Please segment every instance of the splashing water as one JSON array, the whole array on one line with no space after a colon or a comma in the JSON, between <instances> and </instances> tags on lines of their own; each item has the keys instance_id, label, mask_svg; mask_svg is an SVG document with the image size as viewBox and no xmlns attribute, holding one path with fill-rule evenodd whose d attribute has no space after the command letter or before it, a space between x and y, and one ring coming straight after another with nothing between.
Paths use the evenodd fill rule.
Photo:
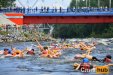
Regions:
<instances>
[{"instance_id":1,"label":"splashing water","mask_svg":"<svg viewBox=\"0 0 113 75\"><path fill-rule=\"evenodd\" d=\"M76 72L73 70L73 66L72 65L76 62L72 62L68 61L74 58L72 57L76 56L74 55L82 52L78 49L71 49L63 50L62 52L62 56L59 58L55 59L41 58L39 55L39 51L36 47L32 46L37 44L33 42L24 42L22 43L14 43L13 45L14 47L24 49L23 45L27 45L25 46L29 48L34 48L36 53L36 55L34 56L30 56L23 59L13 58L6 58L0 59L0 75L8 75L6 74L11 75L83 75L85 74L80 72ZM110 44L106 46L107 45L101 44L97 45L96 49L94 50L92 55L93 55L100 59L104 58L108 53L107 53L108 49L106 52L106 49L110 47L111 48L113 48L112 46L113 44L112 42L113 40L109 39L106 39L106 41L109 41L110 40L111 43ZM6 47L11 48L6 44L0 43L0 50L1 50ZM93 64L102 65L102 64L97 62L93 62ZM113 50L112 50L109 52L113 57L112 52L113 54ZM76 40L78 39L75 40L79 41L77 40L83 40L89 42L87 38L87 40L81 39ZM97 40L97 42L102 39L95 39L96 42ZM48 44L48 42L43 42L43 44ZM87 73L90 75L94 74L96 73ZM109 75L111 74L112 75L113 72L111 71ZM97 53L97 52L101 52L102 53ZM79 63L82 61L77 62Z\"/></svg>"}]
</instances>

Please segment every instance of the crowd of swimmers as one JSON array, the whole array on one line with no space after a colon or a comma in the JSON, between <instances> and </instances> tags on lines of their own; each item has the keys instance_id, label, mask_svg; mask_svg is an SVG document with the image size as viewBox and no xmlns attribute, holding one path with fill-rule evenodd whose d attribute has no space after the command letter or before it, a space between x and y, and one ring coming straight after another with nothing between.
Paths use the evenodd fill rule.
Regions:
<instances>
[{"instance_id":1,"label":"crowd of swimmers","mask_svg":"<svg viewBox=\"0 0 113 75\"><path fill-rule=\"evenodd\" d=\"M75 63L74 65L74 69L77 70L85 69L83 70L87 69L85 70L92 69L93 69L97 66L99 65L94 65L89 62L91 61L96 61L107 64L103 66L109 66L107 67L112 66L113 66L113 64L111 64L112 62L112 56L110 55L106 55L103 59L99 59L96 57L91 55L93 49L94 50L96 47L95 48L96 44L94 41L93 44L87 45L83 42L80 42L79 46L76 46L80 48L80 50L82 50L86 51L86 53L76 54L74 58L76 60L77 59L81 59L82 61L82 63Z\"/></svg>"},{"instance_id":2,"label":"crowd of swimmers","mask_svg":"<svg viewBox=\"0 0 113 75\"><path fill-rule=\"evenodd\" d=\"M77 63L74 64L74 68L79 69L82 67L86 67L87 66L91 68L91 69L95 67L95 66L90 64L89 61L96 61L104 63L110 63L112 62L112 56L110 55L106 55L106 57L102 59L97 58L99 57L92 56L92 52L96 47L97 43L95 42L89 44L82 41L80 42L74 42L69 44L65 43L58 43L54 42L56 43L51 43L51 45L49 46L44 46L39 43L38 43L37 47L40 51L40 57L49 58L59 58L62 54L62 50L64 50L72 48L76 49L75 48L79 50L85 52L83 53L75 54L75 57L72 58L74 58L73 60L79 59L84 61L83 62L79 64ZM2 51L0 51L0 54L2 54L6 57L8 56L15 57L24 58L25 54L30 55L35 55L36 53L34 49L30 49L26 48L23 50L19 50L15 48L10 48L13 50L6 49L6 48ZM108 64L110 65L112 64Z\"/></svg>"},{"instance_id":3,"label":"crowd of swimmers","mask_svg":"<svg viewBox=\"0 0 113 75\"><path fill-rule=\"evenodd\" d=\"M35 55L34 49L30 49L32 50L26 48L25 50L21 50L14 48L11 49L13 50L10 50L6 48L2 51L0 51L0 54L4 55L4 57L15 57L24 58L24 53L28 54L29 55Z\"/></svg>"}]
</instances>

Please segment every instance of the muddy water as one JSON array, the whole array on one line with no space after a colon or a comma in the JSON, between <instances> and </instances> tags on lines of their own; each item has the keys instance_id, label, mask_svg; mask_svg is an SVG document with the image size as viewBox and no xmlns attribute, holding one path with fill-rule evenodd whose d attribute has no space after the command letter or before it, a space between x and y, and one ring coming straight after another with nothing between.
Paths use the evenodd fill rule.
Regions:
<instances>
[{"instance_id":1,"label":"muddy water","mask_svg":"<svg viewBox=\"0 0 113 75\"><path fill-rule=\"evenodd\" d=\"M63 50L62 53L63 54L60 58L56 59L40 58L39 54L39 50L35 47L36 43L32 42L23 42L19 43L6 43L8 44L4 43L1 43L0 45L0 49L3 50L5 48L9 48L10 50L11 45L19 49L24 49L26 46L30 48L34 48L37 54L36 55L31 57L32 56L27 56L23 59L15 58L0 58L0 75L88 75L86 74L93 75L97 75L93 72L89 73L82 73L78 71L79 72L75 71L74 72L72 65L76 62L72 62L69 60L73 59L74 55L78 53L80 53L82 52L78 49L71 49ZM112 54L113 56L113 39L77 39L79 41L84 41L88 42L95 41L99 43L96 49L94 50L92 55L98 57L100 59L104 58L106 54ZM103 63L93 62L92 63L92 64L103 65ZM42 42L43 45L47 45L49 43L45 42ZM109 75L112 75L113 71L112 71L113 69L112 68ZM71 39L71 41L75 40L75 39Z\"/></svg>"}]
</instances>

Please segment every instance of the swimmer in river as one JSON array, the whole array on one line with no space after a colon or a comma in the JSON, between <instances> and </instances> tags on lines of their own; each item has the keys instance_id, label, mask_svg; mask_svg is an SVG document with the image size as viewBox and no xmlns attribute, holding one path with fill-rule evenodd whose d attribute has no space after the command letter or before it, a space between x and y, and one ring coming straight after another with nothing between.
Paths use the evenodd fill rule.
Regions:
<instances>
[{"instance_id":1,"label":"swimmer in river","mask_svg":"<svg viewBox=\"0 0 113 75\"><path fill-rule=\"evenodd\" d=\"M34 49L32 49L28 51L27 50L27 54L31 55L35 55Z\"/></svg>"},{"instance_id":2,"label":"swimmer in river","mask_svg":"<svg viewBox=\"0 0 113 75\"><path fill-rule=\"evenodd\" d=\"M46 46L47 47L43 47L43 46L39 44L38 47L40 49L41 53L41 57L56 58L60 56L58 55L61 55L60 51L59 53L60 48L58 48L55 46L51 48Z\"/></svg>"},{"instance_id":3,"label":"swimmer in river","mask_svg":"<svg viewBox=\"0 0 113 75\"><path fill-rule=\"evenodd\" d=\"M102 61L100 60L96 57L91 55L85 54L76 54L74 58L75 59L79 59L88 58L89 60L96 61L100 61L98 62Z\"/></svg>"},{"instance_id":4,"label":"swimmer in river","mask_svg":"<svg viewBox=\"0 0 113 75\"><path fill-rule=\"evenodd\" d=\"M81 70L82 68L87 69L92 69L93 67L94 66L89 63L89 59L88 58L84 58L81 64L79 64L75 63L74 65L74 69L77 70Z\"/></svg>"},{"instance_id":5,"label":"swimmer in river","mask_svg":"<svg viewBox=\"0 0 113 75\"><path fill-rule=\"evenodd\" d=\"M112 56L110 55L106 55L106 56L102 61L102 62L107 63L111 63L112 61Z\"/></svg>"},{"instance_id":6,"label":"swimmer in river","mask_svg":"<svg viewBox=\"0 0 113 75\"><path fill-rule=\"evenodd\" d=\"M15 48L12 48L12 56L14 57L18 57L23 58L24 56L24 54L22 50L19 50Z\"/></svg>"},{"instance_id":7,"label":"swimmer in river","mask_svg":"<svg viewBox=\"0 0 113 75\"><path fill-rule=\"evenodd\" d=\"M6 48L5 47L3 54L5 57L11 57L12 55L10 50Z\"/></svg>"},{"instance_id":8,"label":"swimmer in river","mask_svg":"<svg viewBox=\"0 0 113 75\"><path fill-rule=\"evenodd\" d=\"M84 58L82 63L81 64L77 63L76 62L73 66L75 70L82 70L80 69L84 70L88 70L96 68L97 65L91 65L93 64L89 63L89 59L85 58ZM106 64L108 65L103 65L108 67L113 66L113 64Z\"/></svg>"}]
</instances>

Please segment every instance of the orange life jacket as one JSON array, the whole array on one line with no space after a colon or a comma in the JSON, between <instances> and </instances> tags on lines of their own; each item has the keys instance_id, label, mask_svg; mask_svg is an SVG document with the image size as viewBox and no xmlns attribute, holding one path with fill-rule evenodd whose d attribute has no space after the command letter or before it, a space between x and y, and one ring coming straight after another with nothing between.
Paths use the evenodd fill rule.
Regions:
<instances>
[{"instance_id":1,"label":"orange life jacket","mask_svg":"<svg viewBox=\"0 0 113 75\"><path fill-rule=\"evenodd\" d=\"M19 55L23 54L22 53L22 52L18 50L17 50L11 54L14 56Z\"/></svg>"}]
</instances>

